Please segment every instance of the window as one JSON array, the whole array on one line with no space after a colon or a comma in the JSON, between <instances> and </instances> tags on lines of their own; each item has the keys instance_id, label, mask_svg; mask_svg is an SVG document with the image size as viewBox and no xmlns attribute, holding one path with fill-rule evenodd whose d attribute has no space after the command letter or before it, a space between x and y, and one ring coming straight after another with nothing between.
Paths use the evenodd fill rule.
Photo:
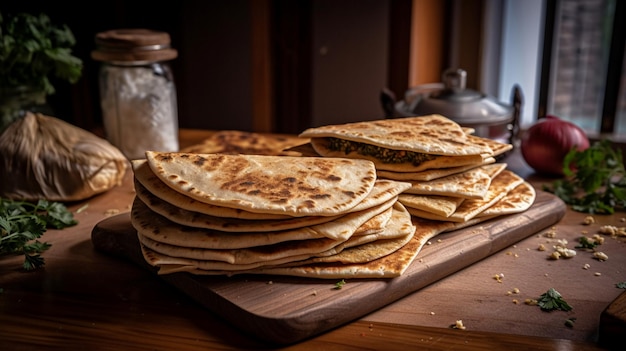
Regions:
<instances>
[{"instance_id":1,"label":"window","mask_svg":"<svg viewBox=\"0 0 626 351\"><path fill-rule=\"evenodd\" d=\"M498 47L501 49L499 97L504 100L507 86L520 82L526 96L521 127L527 127L537 118L552 114L575 123L588 132L590 136L609 133L614 137L626 137L626 73L624 55L624 43L626 39L626 2L617 0L546 0L524 1L505 0L496 3L502 4L502 40Z\"/></svg>"},{"instance_id":2,"label":"window","mask_svg":"<svg viewBox=\"0 0 626 351\"><path fill-rule=\"evenodd\" d=\"M624 10L623 1L611 0L561 0L555 3L548 3L547 6L554 6L554 16L546 16L546 23L553 21L554 26L551 51L543 54L551 58L549 62L549 84L541 88L547 96L546 112L570 120L591 133L612 133L621 134L626 133L626 111L624 107L624 84L619 83L623 80L624 50ZM547 7L547 14L553 12Z\"/></svg>"}]
</instances>

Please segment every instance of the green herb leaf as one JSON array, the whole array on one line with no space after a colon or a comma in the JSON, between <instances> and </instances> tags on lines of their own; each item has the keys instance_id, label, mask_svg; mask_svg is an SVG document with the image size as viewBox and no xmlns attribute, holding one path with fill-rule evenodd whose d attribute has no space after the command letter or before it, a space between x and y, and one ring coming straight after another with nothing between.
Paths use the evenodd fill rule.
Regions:
<instances>
[{"instance_id":1,"label":"green herb leaf","mask_svg":"<svg viewBox=\"0 0 626 351\"><path fill-rule=\"evenodd\" d=\"M621 282L616 284L616 287L622 289L626 289L626 280L625 282Z\"/></svg>"},{"instance_id":2,"label":"green herb leaf","mask_svg":"<svg viewBox=\"0 0 626 351\"><path fill-rule=\"evenodd\" d=\"M543 189L553 193L560 198L575 211L593 214L611 214L618 210L626 209L626 171L624 167L621 150L612 147L610 140L605 139L592 144L587 150L579 151L573 149L565 156L563 170L565 178L554 181L551 187L546 185Z\"/></svg>"},{"instance_id":3,"label":"green herb leaf","mask_svg":"<svg viewBox=\"0 0 626 351\"><path fill-rule=\"evenodd\" d=\"M598 244L598 243L594 241L590 241L586 236L583 236L579 238L579 243L580 245L575 246L575 248L590 249L591 249L595 248Z\"/></svg>"},{"instance_id":4,"label":"green herb leaf","mask_svg":"<svg viewBox=\"0 0 626 351\"><path fill-rule=\"evenodd\" d=\"M48 94L52 94L55 90L50 81L52 77L62 79L72 83L77 82L81 75L83 66L82 60L71 54L71 49L76 43L74 35L66 25L53 25L49 17L44 14L34 15L26 13L20 13L3 17L0 12L0 87L4 89L10 89L22 86L26 86L44 91Z\"/></svg>"},{"instance_id":5,"label":"green herb leaf","mask_svg":"<svg viewBox=\"0 0 626 351\"><path fill-rule=\"evenodd\" d=\"M557 310L568 311L572 310L572 308L562 297L560 293L553 288L550 288L548 291L540 296L537 301L537 304L542 310L547 311Z\"/></svg>"},{"instance_id":6,"label":"green herb leaf","mask_svg":"<svg viewBox=\"0 0 626 351\"><path fill-rule=\"evenodd\" d=\"M17 254L22 254L26 257L22 267L26 270L33 270L44 266L44 259L39 255L49 248L50 244L38 240L48 228L61 229L78 224L71 213L62 203L41 200L34 204L29 202L9 200L0 198L0 255Z\"/></svg>"},{"instance_id":7,"label":"green herb leaf","mask_svg":"<svg viewBox=\"0 0 626 351\"><path fill-rule=\"evenodd\" d=\"M342 288L346 283L344 279L340 280L339 282L335 283L335 285L334 289L338 290Z\"/></svg>"}]
</instances>

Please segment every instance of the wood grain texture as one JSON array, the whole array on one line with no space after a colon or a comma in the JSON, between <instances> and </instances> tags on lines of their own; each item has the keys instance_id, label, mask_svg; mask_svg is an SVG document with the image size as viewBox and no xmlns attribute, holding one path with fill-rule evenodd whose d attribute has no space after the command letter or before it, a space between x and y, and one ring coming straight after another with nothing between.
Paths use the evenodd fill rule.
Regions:
<instances>
[{"instance_id":1,"label":"wood grain texture","mask_svg":"<svg viewBox=\"0 0 626 351\"><path fill-rule=\"evenodd\" d=\"M402 276L392 279L352 279L340 290L334 289L335 280L311 279L292 277L246 275L230 277L208 277L179 273L159 276L164 280L182 291L206 307L242 329L262 339L276 343L293 343L352 321L474 263L557 222L565 214L565 207L561 200L546 192L538 192L537 200L531 208L522 214L501 217L481 224L436 236L437 245L426 245L413 263ZM129 213L125 213L105 220L97 224L92 231L92 241L95 247L101 251L125 257L157 274L155 268L147 265L141 254L135 230L130 223Z\"/></svg>"}]
</instances>

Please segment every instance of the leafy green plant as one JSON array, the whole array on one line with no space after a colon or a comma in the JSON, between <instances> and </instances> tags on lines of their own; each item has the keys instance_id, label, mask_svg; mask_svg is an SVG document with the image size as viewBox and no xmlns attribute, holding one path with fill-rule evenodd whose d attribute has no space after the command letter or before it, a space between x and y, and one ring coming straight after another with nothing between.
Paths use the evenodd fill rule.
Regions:
<instances>
[{"instance_id":1,"label":"leafy green plant","mask_svg":"<svg viewBox=\"0 0 626 351\"><path fill-rule=\"evenodd\" d=\"M82 60L72 55L71 50L76 43L75 38L70 29L65 25L58 26L51 23L50 18L44 14L35 15L24 13L4 17L0 12L0 88L8 90L23 86L28 86L34 89L39 89L48 94L54 93L55 89L49 79L53 77L75 83L81 77L83 65Z\"/></svg>"},{"instance_id":2,"label":"leafy green plant","mask_svg":"<svg viewBox=\"0 0 626 351\"><path fill-rule=\"evenodd\" d=\"M565 178L554 181L552 187L544 186L544 190L552 192L568 204L576 211L594 214L612 214L617 209L626 209L626 175L621 150L614 148L609 140L605 139L592 144L587 150L579 151L573 149L565 156L563 168ZM569 165L574 165L574 171Z\"/></svg>"},{"instance_id":3,"label":"leafy green plant","mask_svg":"<svg viewBox=\"0 0 626 351\"><path fill-rule=\"evenodd\" d=\"M78 224L71 213L62 203L39 200L36 204L28 202L10 200L0 198L0 255L22 254L26 257L22 267L26 270L33 270L44 266L44 260L40 254L49 248L50 244L38 240L48 228L61 229Z\"/></svg>"}]
</instances>

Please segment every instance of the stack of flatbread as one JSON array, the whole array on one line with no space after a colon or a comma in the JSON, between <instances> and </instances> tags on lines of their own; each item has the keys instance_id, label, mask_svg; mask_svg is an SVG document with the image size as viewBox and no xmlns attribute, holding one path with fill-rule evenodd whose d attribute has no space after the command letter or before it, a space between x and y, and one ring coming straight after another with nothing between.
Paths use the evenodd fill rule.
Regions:
<instances>
[{"instance_id":1,"label":"stack of flatbread","mask_svg":"<svg viewBox=\"0 0 626 351\"><path fill-rule=\"evenodd\" d=\"M473 131L441 115L422 116L323 126L305 130L298 136L310 138L310 144L317 154L328 157L344 157L352 159L366 159L375 163L378 178L409 182L412 186L399 196L399 200L415 218L464 224L492 218L501 215L522 212L531 206L536 196L534 188L520 177L507 169L505 163L495 163L497 158L512 149L512 145L472 135Z\"/></svg>"},{"instance_id":2,"label":"stack of flatbread","mask_svg":"<svg viewBox=\"0 0 626 351\"><path fill-rule=\"evenodd\" d=\"M292 275L321 278L392 277L402 275L417 253L415 245L411 245L416 229L406 208L397 201L399 195L410 187L411 183L377 178L372 161L342 158L281 156L269 155L165 153L147 151L145 159L132 161L136 193L131 213L131 222L136 230L144 257L148 263L159 268L159 274L179 272L208 275L229 275L247 273Z\"/></svg>"}]
</instances>

